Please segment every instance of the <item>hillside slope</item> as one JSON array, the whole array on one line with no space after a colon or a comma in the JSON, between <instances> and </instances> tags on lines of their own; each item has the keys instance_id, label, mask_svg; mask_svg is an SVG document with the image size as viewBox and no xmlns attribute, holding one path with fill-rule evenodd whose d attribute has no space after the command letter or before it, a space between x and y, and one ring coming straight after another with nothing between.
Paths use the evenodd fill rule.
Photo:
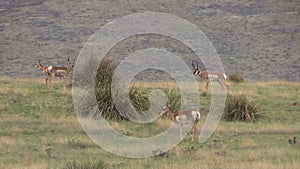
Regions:
<instances>
[{"instance_id":1,"label":"hillside slope","mask_svg":"<svg viewBox=\"0 0 300 169\"><path fill-rule=\"evenodd\" d=\"M230 73L238 71L243 73L249 78L255 80L271 80L278 79L296 81L300 81L300 47L299 43L300 37L300 1L294 0L287 1L283 0L250 1L246 0L236 1L231 0L219 1L203 0L199 1L189 0L185 1L173 0L161 0L157 2L138 0L121 1L117 0L105 0L101 1L89 0L66 1L60 0L28 0L20 1L9 0L0 3L0 75L13 76L38 76L42 74L32 66L37 59L42 59L43 63L55 65L64 65L68 57L76 59L85 41L99 28L110 21L128 14L148 11L168 13L184 18L194 24L205 33L214 45L222 60L226 72ZM127 50L126 46L122 48Z\"/></svg>"}]
</instances>

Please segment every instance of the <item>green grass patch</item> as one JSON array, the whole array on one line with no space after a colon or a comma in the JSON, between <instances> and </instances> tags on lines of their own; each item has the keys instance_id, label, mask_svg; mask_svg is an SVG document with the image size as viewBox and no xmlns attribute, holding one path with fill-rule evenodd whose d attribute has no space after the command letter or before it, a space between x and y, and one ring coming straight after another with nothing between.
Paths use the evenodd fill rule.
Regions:
<instances>
[{"instance_id":1,"label":"green grass patch","mask_svg":"<svg viewBox=\"0 0 300 169\"><path fill-rule=\"evenodd\" d=\"M65 168L69 161L77 161L79 166L90 159L106 162L108 168L161 168L165 169L174 168L263 168L293 168L300 165L300 146L289 144L288 140L295 136L300 138L300 111L298 103L300 92L299 83L277 82L267 82L230 84L229 93L245 94L259 106L258 112L263 115L259 120L253 123L221 121L217 129L211 138L203 144L192 142L189 135L178 145L162 156L143 159L130 159L116 156L107 152L97 145L86 135L78 121L72 105L71 89L69 88L64 92L60 83L56 83L53 88L46 89L42 80L11 79L0 79L0 122L1 126L0 135L0 168ZM127 121L109 121L110 125L124 135L140 138L153 136L163 131L172 125L171 121L163 117L149 124L140 124ZM196 135L197 138L201 128L205 121L210 104L210 92L200 93L200 112L202 117L197 126L199 130ZM155 88L166 84L147 84ZM200 82L199 86L206 85Z\"/></svg>"}]
</instances>

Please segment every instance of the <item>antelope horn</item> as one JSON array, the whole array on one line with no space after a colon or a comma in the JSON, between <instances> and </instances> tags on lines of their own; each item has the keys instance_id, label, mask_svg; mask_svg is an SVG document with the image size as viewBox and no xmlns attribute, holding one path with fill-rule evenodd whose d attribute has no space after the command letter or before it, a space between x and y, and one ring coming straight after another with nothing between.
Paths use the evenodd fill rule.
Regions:
<instances>
[{"instance_id":1,"label":"antelope horn","mask_svg":"<svg viewBox=\"0 0 300 169\"><path fill-rule=\"evenodd\" d=\"M194 60L192 60L192 64L193 68L196 68L194 62Z\"/></svg>"}]
</instances>

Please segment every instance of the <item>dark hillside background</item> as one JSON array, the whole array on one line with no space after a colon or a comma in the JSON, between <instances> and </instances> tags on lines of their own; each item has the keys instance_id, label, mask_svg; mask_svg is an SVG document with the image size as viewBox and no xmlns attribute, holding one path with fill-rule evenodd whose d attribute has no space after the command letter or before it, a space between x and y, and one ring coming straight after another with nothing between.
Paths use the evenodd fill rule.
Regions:
<instances>
[{"instance_id":1,"label":"dark hillside background","mask_svg":"<svg viewBox=\"0 0 300 169\"><path fill-rule=\"evenodd\" d=\"M76 0L72 1L58 0L0 0L0 76L35 77L40 77L42 73L32 66L40 58L45 65L65 65L68 58L76 59L83 44L97 29L109 22L124 15L148 11L168 13L184 18L194 24L206 34L215 47L224 65L225 71L229 74L235 72L242 72L248 79L265 81L270 80L279 80L300 81L300 0L256 0L252 1L244 0L185 0L161 0L157 1L131 0ZM128 48L124 43L114 55L118 56L118 51ZM143 43L133 44L138 45Z\"/></svg>"}]
</instances>

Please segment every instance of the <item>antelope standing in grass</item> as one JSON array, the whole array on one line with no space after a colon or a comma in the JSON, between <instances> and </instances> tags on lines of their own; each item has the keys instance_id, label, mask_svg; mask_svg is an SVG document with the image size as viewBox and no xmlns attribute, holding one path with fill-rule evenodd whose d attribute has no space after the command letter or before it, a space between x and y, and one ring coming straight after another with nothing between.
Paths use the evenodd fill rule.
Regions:
<instances>
[{"instance_id":1,"label":"antelope standing in grass","mask_svg":"<svg viewBox=\"0 0 300 169\"><path fill-rule=\"evenodd\" d=\"M70 61L69 57L68 59L68 65L67 67L61 66L43 66L40 61L40 60L36 63L36 67L38 67L44 74L45 75L46 87L48 86L48 81L49 83L49 85L51 85L51 81L53 77L60 77L58 78L63 79L63 86L65 90L65 80L66 78L73 69L74 67L74 61Z\"/></svg>"},{"instance_id":2,"label":"antelope standing in grass","mask_svg":"<svg viewBox=\"0 0 300 169\"><path fill-rule=\"evenodd\" d=\"M200 77L206 81L206 90L208 90L208 86L211 81L217 81L223 88L225 85L228 90L228 85L226 83L227 75L225 73L219 72L208 71L204 71L200 69L198 63L195 65L195 61L193 59L192 63L192 67L193 65L194 70L193 74L196 75L200 76Z\"/></svg>"},{"instance_id":3,"label":"antelope standing in grass","mask_svg":"<svg viewBox=\"0 0 300 169\"><path fill-rule=\"evenodd\" d=\"M51 66L47 66L42 65L40 59L36 62L35 66L41 70L45 77L45 83L46 87L48 87L49 73L49 67L51 68ZM63 75L61 74L55 74L55 76L60 78L61 80L63 77Z\"/></svg>"},{"instance_id":4,"label":"antelope standing in grass","mask_svg":"<svg viewBox=\"0 0 300 169\"><path fill-rule=\"evenodd\" d=\"M194 110L182 110L174 112L172 110L170 106L171 105L166 105L161 112L160 115L164 115L166 116L177 124L179 125L180 138L182 138L182 129L183 125L188 124L192 126L192 141L194 141L195 134L197 130L196 126L201 117L200 113L198 111Z\"/></svg>"}]
</instances>

